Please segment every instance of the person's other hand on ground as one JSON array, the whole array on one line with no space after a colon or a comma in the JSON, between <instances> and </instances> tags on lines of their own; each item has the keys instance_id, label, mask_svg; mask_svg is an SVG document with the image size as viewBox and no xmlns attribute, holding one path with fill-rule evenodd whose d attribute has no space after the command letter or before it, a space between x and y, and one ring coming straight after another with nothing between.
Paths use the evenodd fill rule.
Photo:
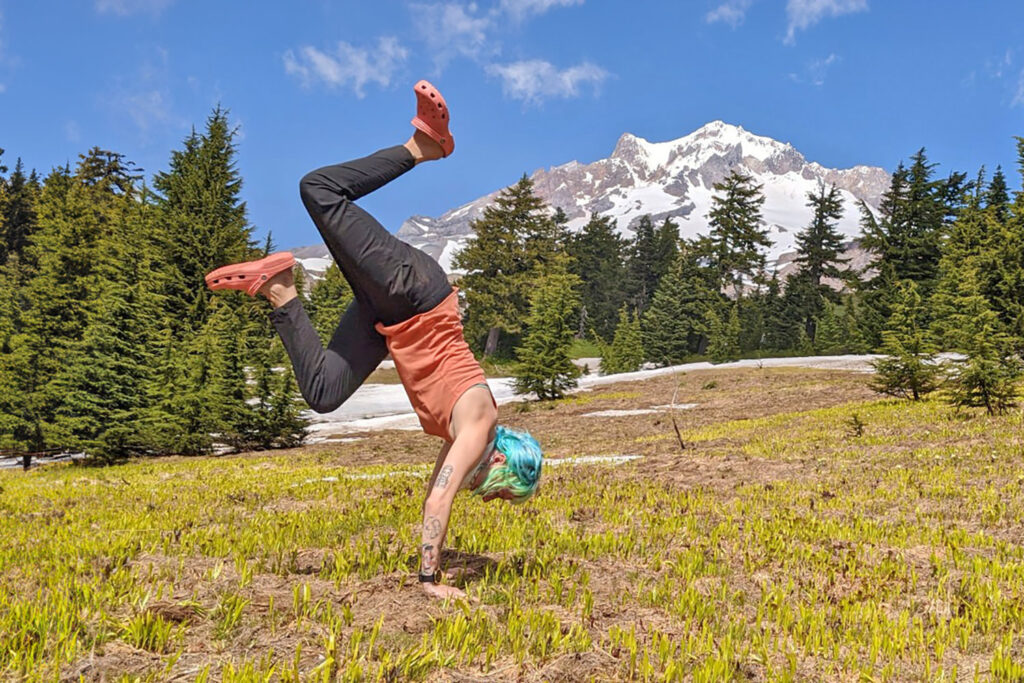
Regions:
<instances>
[{"instance_id":1,"label":"person's other hand on ground","mask_svg":"<svg viewBox=\"0 0 1024 683\"><path fill-rule=\"evenodd\" d=\"M460 589L454 586L448 585L429 583L423 583L422 586L424 591L431 596L440 599L444 599L453 598L458 599L466 597L466 593Z\"/></svg>"}]
</instances>

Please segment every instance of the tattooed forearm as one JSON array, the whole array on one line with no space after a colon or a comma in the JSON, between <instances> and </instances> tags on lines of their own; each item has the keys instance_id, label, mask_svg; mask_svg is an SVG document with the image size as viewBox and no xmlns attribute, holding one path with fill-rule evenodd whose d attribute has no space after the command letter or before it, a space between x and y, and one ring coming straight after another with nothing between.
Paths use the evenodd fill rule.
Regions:
<instances>
[{"instance_id":1,"label":"tattooed forearm","mask_svg":"<svg viewBox=\"0 0 1024 683\"><path fill-rule=\"evenodd\" d=\"M432 544L423 544L421 547L421 563L420 574L426 575L435 573L437 569L437 550Z\"/></svg>"},{"instance_id":2,"label":"tattooed forearm","mask_svg":"<svg viewBox=\"0 0 1024 683\"><path fill-rule=\"evenodd\" d=\"M435 486L435 488L442 489L446 488L449 482L453 469L453 465L445 465L439 472Z\"/></svg>"},{"instance_id":3,"label":"tattooed forearm","mask_svg":"<svg viewBox=\"0 0 1024 683\"><path fill-rule=\"evenodd\" d=\"M432 540L440 536L442 529L442 523L435 517L426 517L423 526L424 537Z\"/></svg>"}]
</instances>

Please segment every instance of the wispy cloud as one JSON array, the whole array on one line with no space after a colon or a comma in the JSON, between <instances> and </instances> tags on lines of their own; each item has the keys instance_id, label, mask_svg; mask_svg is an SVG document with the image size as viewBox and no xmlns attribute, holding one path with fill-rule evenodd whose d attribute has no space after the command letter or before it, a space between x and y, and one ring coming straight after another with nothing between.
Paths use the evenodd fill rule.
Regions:
<instances>
[{"instance_id":1,"label":"wispy cloud","mask_svg":"<svg viewBox=\"0 0 1024 683\"><path fill-rule=\"evenodd\" d=\"M527 60L505 64L493 64L486 67L487 74L501 78L503 82L503 91L507 97L520 100L529 104L538 104L548 98L572 98L580 95L584 87L588 86L596 90L609 76L608 72L597 66L587 62L562 70L543 60Z\"/></svg>"},{"instance_id":2,"label":"wispy cloud","mask_svg":"<svg viewBox=\"0 0 1024 683\"><path fill-rule=\"evenodd\" d=\"M95 0L95 6L96 10L102 13L110 13L122 16L141 13L158 14L176 0Z\"/></svg>"},{"instance_id":3,"label":"wispy cloud","mask_svg":"<svg viewBox=\"0 0 1024 683\"><path fill-rule=\"evenodd\" d=\"M435 68L439 73L454 57L482 58L489 50L488 46L494 44L489 38L489 31L496 26L496 16L479 13L475 3L464 5L454 2L426 4L415 3L410 5L414 21L419 30L419 36L426 45L433 57Z\"/></svg>"},{"instance_id":4,"label":"wispy cloud","mask_svg":"<svg viewBox=\"0 0 1024 683\"><path fill-rule=\"evenodd\" d=\"M744 21L747 11L754 0L728 0L706 14L705 20L709 23L724 22L735 28Z\"/></svg>"},{"instance_id":5,"label":"wispy cloud","mask_svg":"<svg viewBox=\"0 0 1024 683\"><path fill-rule=\"evenodd\" d=\"M790 79L798 83L808 83L815 86L822 86L825 82L830 67L842 60L838 55L831 53L828 57L821 59L813 60L807 63L802 74L792 73L789 74Z\"/></svg>"},{"instance_id":6,"label":"wispy cloud","mask_svg":"<svg viewBox=\"0 0 1024 683\"><path fill-rule=\"evenodd\" d=\"M1021 71L1018 77L1016 91L1010 106L1014 107L1019 106L1024 106L1024 70Z\"/></svg>"},{"instance_id":7,"label":"wispy cloud","mask_svg":"<svg viewBox=\"0 0 1024 683\"><path fill-rule=\"evenodd\" d=\"M147 138L155 131L166 128L184 128L188 122L175 112L169 64L171 54L165 49L157 47L154 58L142 59L134 74L117 78L113 86L101 96L102 104L115 116L128 118L143 138ZM64 131L70 135L73 131Z\"/></svg>"},{"instance_id":8,"label":"wispy cloud","mask_svg":"<svg viewBox=\"0 0 1024 683\"><path fill-rule=\"evenodd\" d=\"M304 46L295 51L289 50L284 53L283 60L286 73L297 78L307 87L317 84L323 84L333 88L351 87L358 98L365 97L365 85L375 83L382 87L389 86L396 71L408 57L408 50L394 37L381 37L373 49L357 47L345 42L339 42L335 50L329 54L311 46Z\"/></svg>"},{"instance_id":9,"label":"wispy cloud","mask_svg":"<svg viewBox=\"0 0 1024 683\"><path fill-rule=\"evenodd\" d=\"M995 58L991 58L986 61L985 66L987 73L993 78L998 79L1002 78L1013 65L1013 49L1008 49L1000 56Z\"/></svg>"},{"instance_id":10,"label":"wispy cloud","mask_svg":"<svg viewBox=\"0 0 1024 683\"><path fill-rule=\"evenodd\" d=\"M787 0L787 10L788 24L787 32L784 42L788 44L794 44L796 32L809 28L823 19L868 10L868 0Z\"/></svg>"},{"instance_id":11,"label":"wispy cloud","mask_svg":"<svg viewBox=\"0 0 1024 683\"><path fill-rule=\"evenodd\" d=\"M69 142L76 143L81 140L81 132L79 124L74 120L69 120L65 122L64 129L65 137Z\"/></svg>"},{"instance_id":12,"label":"wispy cloud","mask_svg":"<svg viewBox=\"0 0 1024 683\"><path fill-rule=\"evenodd\" d=\"M566 7L576 5L582 5L585 0L501 0L499 9L516 20L521 20L531 15L537 15L542 14L555 7Z\"/></svg>"}]
</instances>

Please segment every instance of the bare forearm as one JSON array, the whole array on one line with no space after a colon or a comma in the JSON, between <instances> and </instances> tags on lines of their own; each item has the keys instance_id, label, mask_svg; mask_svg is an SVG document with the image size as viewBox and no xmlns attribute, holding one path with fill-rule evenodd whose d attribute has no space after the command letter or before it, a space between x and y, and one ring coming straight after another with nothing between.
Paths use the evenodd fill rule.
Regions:
<instances>
[{"instance_id":1,"label":"bare forearm","mask_svg":"<svg viewBox=\"0 0 1024 683\"><path fill-rule=\"evenodd\" d=\"M440 558L450 515L450 504L446 506L433 504L429 501L425 503L420 550L421 554L420 573L425 576L434 574L439 567Z\"/></svg>"}]
</instances>

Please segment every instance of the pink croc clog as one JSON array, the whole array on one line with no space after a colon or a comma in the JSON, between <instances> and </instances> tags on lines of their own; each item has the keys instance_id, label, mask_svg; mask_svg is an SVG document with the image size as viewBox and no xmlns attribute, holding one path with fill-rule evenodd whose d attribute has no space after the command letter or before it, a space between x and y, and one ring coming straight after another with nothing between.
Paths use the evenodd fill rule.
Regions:
<instances>
[{"instance_id":1,"label":"pink croc clog","mask_svg":"<svg viewBox=\"0 0 1024 683\"><path fill-rule=\"evenodd\" d=\"M440 144L445 157L451 154L454 148L454 140L449 130L450 114L446 103L440 92L426 80L421 80L414 85L417 101L417 115L411 120L411 124Z\"/></svg>"},{"instance_id":2,"label":"pink croc clog","mask_svg":"<svg viewBox=\"0 0 1024 683\"><path fill-rule=\"evenodd\" d=\"M290 252L279 252L258 260L227 265L213 270L204 277L209 289L218 290L232 289L244 291L251 296L255 296L262 285L273 276L296 265L294 257Z\"/></svg>"}]
</instances>

